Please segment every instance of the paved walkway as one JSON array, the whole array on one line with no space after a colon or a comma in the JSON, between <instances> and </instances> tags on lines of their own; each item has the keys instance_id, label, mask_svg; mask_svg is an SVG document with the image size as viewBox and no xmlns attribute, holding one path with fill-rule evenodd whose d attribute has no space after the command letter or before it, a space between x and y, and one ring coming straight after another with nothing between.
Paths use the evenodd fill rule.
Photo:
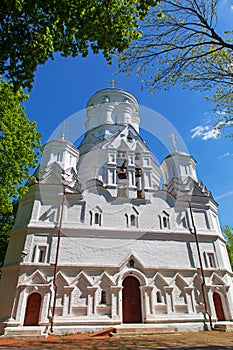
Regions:
<instances>
[{"instance_id":1,"label":"paved walkway","mask_svg":"<svg viewBox=\"0 0 233 350\"><path fill-rule=\"evenodd\" d=\"M50 336L46 339L16 340L11 340L0 338L0 349L13 350L77 350L148 350L161 350L165 349L170 350L178 350L182 349L197 350L233 350L233 332L224 333L224 332L208 331L210 332L186 333L166 334L146 336L128 337L92 337L88 335L82 335L64 336L60 337Z\"/></svg>"}]
</instances>

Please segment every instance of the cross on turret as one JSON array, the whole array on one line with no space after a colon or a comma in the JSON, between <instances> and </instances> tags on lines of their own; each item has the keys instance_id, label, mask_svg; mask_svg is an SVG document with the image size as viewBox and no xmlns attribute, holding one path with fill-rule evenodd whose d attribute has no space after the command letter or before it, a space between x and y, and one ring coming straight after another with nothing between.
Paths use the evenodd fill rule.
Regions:
<instances>
[{"instance_id":1,"label":"cross on turret","mask_svg":"<svg viewBox=\"0 0 233 350\"><path fill-rule=\"evenodd\" d=\"M62 130L61 139L64 140L65 140L66 137L67 139L67 129L68 123L67 122L63 122L62 126Z\"/></svg>"},{"instance_id":2,"label":"cross on turret","mask_svg":"<svg viewBox=\"0 0 233 350\"><path fill-rule=\"evenodd\" d=\"M119 84L121 83L117 82L113 79L111 81L107 81L107 83L111 83L112 86L110 87L115 88L115 84Z\"/></svg>"},{"instance_id":3,"label":"cross on turret","mask_svg":"<svg viewBox=\"0 0 233 350\"><path fill-rule=\"evenodd\" d=\"M177 136L173 133L168 137L171 137L173 145L173 150L175 154L177 151L176 138Z\"/></svg>"}]
</instances>

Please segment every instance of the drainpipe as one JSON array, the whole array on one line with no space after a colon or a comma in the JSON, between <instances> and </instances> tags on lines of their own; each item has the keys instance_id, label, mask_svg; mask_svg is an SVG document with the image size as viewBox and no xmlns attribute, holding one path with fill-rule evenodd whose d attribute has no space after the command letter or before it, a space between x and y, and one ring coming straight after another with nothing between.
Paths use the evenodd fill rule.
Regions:
<instances>
[{"instance_id":1,"label":"drainpipe","mask_svg":"<svg viewBox=\"0 0 233 350\"><path fill-rule=\"evenodd\" d=\"M62 201L61 212L60 216L58 232L57 237L57 245L55 261L54 272L53 278L54 294L53 304L51 320L50 329L51 333L53 333L53 329L55 313L56 304L57 292L57 288L56 277L58 266L58 262L60 245L61 233L63 217L64 210L65 196L66 195L65 188L64 184L62 184L63 188L63 194Z\"/></svg>"},{"instance_id":2,"label":"drainpipe","mask_svg":"<svg viewBox=\"0 0 233 350\"><path fill-rule=\"evenodd\" d=\"M200 250L198 237L196 228L193 215L191 204L191 202L189 202L189 207L190 213L193 229L193 231L195 239L198 255L201 273L202 279L202 283L201 288L203 297L205 312L208 315L210 327L212 331L214 329L213 326L210 312L208 310L206 297L205 290L205 285L206 287L205 281L205 277L203 267Z\"/></svg>"}]
</instances>

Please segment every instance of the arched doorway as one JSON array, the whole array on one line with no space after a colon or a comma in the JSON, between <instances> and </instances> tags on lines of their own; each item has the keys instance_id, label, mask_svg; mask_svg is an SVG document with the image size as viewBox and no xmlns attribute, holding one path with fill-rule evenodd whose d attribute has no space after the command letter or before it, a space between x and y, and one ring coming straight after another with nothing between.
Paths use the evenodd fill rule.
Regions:
<instances>
[{"instance_id":1,"label":"arched doorway","mask_svg":"<svg viewBox=\"0 0 233 350\"><path fill-rule=\"evenodd\" d=\"M213 294L213 298L215 309L216 314L218 321L225 321L225 317L223 308L221 298L219 294L215 292Z\"/></svg>"},{"instance_id":2,"label":"arched doorway","mask_svg":"<svg viewBox=\"0 0 233 350\"><path fill-rule=\"evenodd\" d=\"M137 278L136 278L132 276L129 276L124 279L123 284L123 296L122 294L123 302L122 300L123 308L123 323L141 323L142 321L141 305L140 284Z\"/></svg>"},{"instance_id":3,"label":"arched doorway","mask_svg":"<svg viewBox=\"0 0 233 350\"><path fill-rule=\"evenodd\" d=\"M38 325L39 316L40 312L41 304L41 296L39 293L35 292L28 297L26 310L24 324L26 326L34 326Z\"/></svg>"}]
</instances>

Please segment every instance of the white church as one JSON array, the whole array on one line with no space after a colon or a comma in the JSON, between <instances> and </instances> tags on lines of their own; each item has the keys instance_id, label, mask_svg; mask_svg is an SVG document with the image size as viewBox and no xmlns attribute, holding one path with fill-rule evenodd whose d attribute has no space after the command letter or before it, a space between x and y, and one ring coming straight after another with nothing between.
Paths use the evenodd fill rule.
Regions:
<instances>
[{"instance_id":1,"label":"white church","mask_svg":"<svg viewBox=\"0 0 233 350\"><path fill-rule=\"evenodd\" d=\"M147 326L173 327L178 331L210 329L220 323L233 325L233 275L218 219L218 206L211 193L196 176L196 160L190 155L175 148L159 165L139 133L140 113L138 102L132 94L119 88L107 88L97 92L89 99L86 109L87 120L85 124L86 132L78 148L68 141L64 135L59 139L49 141L45 146L41 163L35 174L35 182L30 184L29 192L21 199L16 220L11 236L0 283L0 320L1 334L9 335L25 329L38 329L59 334L87 331L95 331L110 327L115 328L133 324Z\"/></svg>"}]
</instances>

